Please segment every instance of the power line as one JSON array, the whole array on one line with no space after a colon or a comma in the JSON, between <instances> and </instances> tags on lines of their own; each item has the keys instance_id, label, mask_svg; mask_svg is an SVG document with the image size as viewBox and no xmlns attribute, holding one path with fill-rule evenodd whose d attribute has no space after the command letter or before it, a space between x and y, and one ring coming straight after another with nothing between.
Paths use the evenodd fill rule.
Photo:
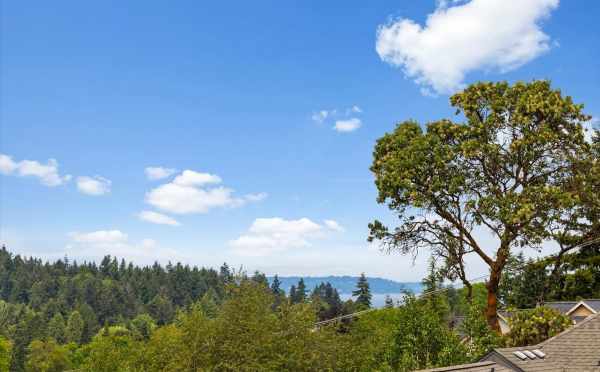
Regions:
<instances>
[{"instance_id":1,"label":"power line","mask_svg":"<svg viewBox=\"0 0 600 372\"><path fill-rule=\"evenodd\" d=\"M378 308L372 308L370 309L364 310L357 312L340 316L326 320L317 322L314 324L316 328L330 323L339 321L344 319L353 318L372 311L379 310ZM428 296L448 290L453 287L448 286L440 289L424 292L417 296L416 295L417 299L423 299ZM469 282L473 283L479 281L477 280L485 279L489 277L489 275L484 275L474 278L470 279ZM465 286L458 288L459 290Z\"/></svg>"}]
</instances>

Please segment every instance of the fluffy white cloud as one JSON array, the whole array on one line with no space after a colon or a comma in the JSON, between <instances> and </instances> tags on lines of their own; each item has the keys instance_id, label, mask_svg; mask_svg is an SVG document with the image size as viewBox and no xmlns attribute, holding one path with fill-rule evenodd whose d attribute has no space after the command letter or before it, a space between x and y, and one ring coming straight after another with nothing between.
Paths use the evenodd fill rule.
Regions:
<instances>
[{"instance_id":1,"label":"fluffy white cloud","mask_svg":"<svg viewBox=\"0 0 600 372\"><path fill-rule=\"evenodd\" d=\"M249 194L243 197L234 197L232 189L221 186L214 186L208 189L208 185L221 183L221 178L215 175L205 173L201 173L189 170L185 170L171 182L157 187L146 193L145 202L161 210L178 214L205 213L214 208L223 207L238 207L250 202L256 202L262 200L266 197L266 193L253 194Z\"/></svg>"},{"instance_id":2,"label":"fluffy white cloud","mask_svg":"<svg viewBox=\"0 0 600 372\"><path fill-rule=\"evenodd\" d=\"M333 220L324 220L324 223L327 228L331 230L339 232L343 232L345 230L337 221Z\"/></svg>"},{"instance_id":3,"label":"fluffy white cloud","mask_svg":"<svg viewBox=\"0 0 600 372\"><path fill-rule=\"evenodd\" d=\"M100 196L109 193L111 189L111 181L105 178L97 175L93 177L83 176L77 177L77 187L79 191L85 194L95 196Z\"/></svg>"},{"instance_id":4,"label":"fluffy white cloud","mask_svg":"<svg viewBox=\"0 0 600 372\"><path fill-rule=\"evenodd\" d=\"M60 176L58 170L58 162L54 159L49 159L45 165L36 161L24 160L16 162L9 156L4 154L0 154L0 173L6 175L15 175L25 177L27 176L39 178L40 182L45 185L52 187L61 185L67 182L71 179L71 175Z\"/></svg>"},{"instance_id":5,"label":"fluffy white cloud","mask_svg":"<svg viewBox=\"0 0 600 372\"><path fill-rule=\"evenodd\" d=\"M356 130L362 126L362 122L360 119L356 118L351 118L347 120L340 120L336 121L334 126L333 129L339 132L345 133L352 132Z\"/></svg>"},{"instance_id":6,"label":"fluffy white cloud","mask_svg":"<svg viewBox=\"0 0 600 372\"><path fill-rule=\"evenodd\" d=\"M217 184L222 182L221 178L215 175L207 173L202 173L189 170L185 170L179 175L174 179L173 183L182 186L202 186L206 184Z\"/></svg>"},{"instance_id":7,"label":"fluffy white cloud","mask_svg":"<svg viewBox=\"0 0 600 372\"><path fill-rule=\"evenodd\" d=\"M139 218L144 221L156 224L160 224L174 226L179 226L180 224L178 221L171 217L157 212L151 211L143 211L138 214Z\"/></svg>"},{"instance_id":8,"label":"fluffy white cloud","mask_svg":"<svg viewBox=\"0 0 600 372\"><path fill-rule=\"evenodd\" d=\"M324 237L328 229L333 230L332 226L341 227L334 221L328 219L329 223L325 222L327 229L323 226L307 218L302 218L295 220L288 220L277 217L271 218L257 218L250 227L247 233L242 235L238 238L229 242L230 247L237 253L244 256L263 256L296 248L307 247L311 245L310 240L312 239Z\"/></svg>"},{"instance_id":9,"label":"fluffy white cloud","mask_svg":"<svg viewBox=\"0 0 600 372\"><path fill-rule=\"evenodd\" d=\"M120 230L101 230L87 233L72 232L67 235L72 239L73 242L81 243L104 244L113 244L126 242L128 238L127 234L122 233Z\"/></svg>"},{"instance_id":10,"label":"fluffy white cloud","mask_svg":"<svg viewBox=\"0 0 600 372\"><path fill-rule=\"evenodd\" d=\"M176 172L177 170L172 168L156 167L146 167L145 170L146 177L150 180L157 180L169 177L170 176Z\"/></svg>"},{"instance_id":11,"label":"fluffy white cloud","mask_svg":"<svg viewBox=\"0 0 600 372\"><path fill-rule=\"evenodd\" d=\"M424 90L431 88L439 93L452 93L462 86L465 75L470 71L495 69L504 72L514 69L532 60L550 48L550 38L540 29L540 22L549 16L552 10L558 7L559 0L522 0L517 3L504 0L486 0L454 1L452 7L447 0L438 2L438 8L428 16L424 27L410 19L399 19L379 27L377 33L376 50L382 60L392 65L402 67L406 76L424 86Z\"/></svg>"},{"instance_id":12,"label":"fluffy white cloud","mask_svg":"<svg viewBox=\"0 0 600 372\"><path fill-rule=\"evenodd\" d=\"M68 256L75 257L88 257L97 258L109 255L139 262L151 263L157 260L163 261L176 259L181 257L176 252L170 249L162 248L155 240L146 238L136 243L129 242L128 235L118 230L100 230L86 233L78 232L72 232L68 234L71 243L66 247Z\"/></svg>"}]
</instances>

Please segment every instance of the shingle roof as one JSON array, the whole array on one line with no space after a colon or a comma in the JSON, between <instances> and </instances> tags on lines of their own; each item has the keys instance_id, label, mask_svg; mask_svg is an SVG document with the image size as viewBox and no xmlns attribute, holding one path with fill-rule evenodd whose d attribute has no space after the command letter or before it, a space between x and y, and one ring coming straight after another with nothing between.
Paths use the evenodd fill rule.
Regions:
<instances>
[{"instance_id":1,"label":"shingle roof","mask_svg":"<svg viewBox=\"0 0 600 372\"><path fill-rule=\"evenodd\" d=\"M496 349L482 359L498 362L498 355L513 365L524 371L540 372L545 371L580 371L584 372L596 371L600 372L600 314L595 314L583 321L563 332L537 345L524 347ZM532 351L538 349L547 355L543 358L528 359L522 360L516 356L513 352L527 350Z\"/></svg>"},{"instance_id":2,"label":"shingle roof","mask_svg":"<svg viewBox=\"0 0 600 372\"><path fill-rule=\"evenodd\" d=\"M580 301L567 301L545 302L544 306L556 309L562 313L565 314L574 307L581 302L584 303L595 311L600 313L600 299L585 299Z\"/></svg>"},{"instance_id":3,"label":"shingle roof","mask_svg":"<svg viewBox=\"0 0 600 372\"><path fill-rule=\"evenodd\" d=\"M581 301L583 302L592 308L597 312L600 312L600 299L586 299Z\"/></svg>"},{"instance_id":4,"label":"shingle roof","mask_svg":"<svg viewBox=\"0 0 600 372\"><path fill-rule=\"evenodd\" d=\"M555 309L559 311L563 314L567 313L570 310L580 301L558 301L556 302L548 302L544 303L544 306Z\"/></svg>"},{"instance_id":5,"label":"shingle roof","mask_svg":"<svg viewBox=\"0 0 600 372\"><path fill-rule=\"evenodd\" d=\"M438 368L423 370L417 372L452 372L456 371L463 372L509 372L513 370L502 366L492 361L485 361L476 363L459 365L455 366Z\"/></svg>"}]
</instances>

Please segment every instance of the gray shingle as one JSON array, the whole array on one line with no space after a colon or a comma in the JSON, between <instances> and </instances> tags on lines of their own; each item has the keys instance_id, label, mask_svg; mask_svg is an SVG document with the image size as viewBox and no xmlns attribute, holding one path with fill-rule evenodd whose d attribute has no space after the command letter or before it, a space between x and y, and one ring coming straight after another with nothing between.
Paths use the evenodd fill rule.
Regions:
<instances>
[{"instance_id":1,"label":"gray shingle","mask_svg":"<svg viewBox=\"0 0 600 372\"><path fill-rule=\"evenodd\" d=\"M510 372L514 370L502 366L492 361L483 362L446 367L430 369L418 371L419 372L483 372L492 372L490 371L499 372Z\"/></svg>"},{"instance_id":2,"label":"gray shingle","mask_svg":"<svg viewBox=\"0 0 600 372\"><path fill-rule=\"evenodd\" d=\"M600 314L596 314L556 336L537 345L521 347L497 349L482 359L497 362L502 358L526 372L561 371L600 371ZM532 350L539 349L545 353L546 357L542 359L538 358L531 360L522 360L513 354L514 351Z\"/></svg>"}]
</instances>

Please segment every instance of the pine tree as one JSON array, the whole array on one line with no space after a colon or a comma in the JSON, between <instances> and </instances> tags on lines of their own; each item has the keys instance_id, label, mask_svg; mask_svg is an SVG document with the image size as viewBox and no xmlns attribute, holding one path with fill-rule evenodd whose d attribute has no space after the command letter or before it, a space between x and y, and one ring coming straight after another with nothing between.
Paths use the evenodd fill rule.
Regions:
<instances>
[{"instance_id":1,"label":"pine tree","mask_svg":"<svg viewBox=\"0 0 600 372\"><path fill-rule=\"evenodd\" d=\"M274 309L280 306L285 296L285 292L281 289L281 283L277 275L275 275L271 284L271 290L274 296L274 300L273 307Z\"/></svg>"},{"instance_id":2,"label":"pine tree","mask_svg":"<svg viewBox=\"0 0 600 372\"><path fill-rule=\"evenodd\" d=\"M295 288L295 292L293 298L291 293L290 292L290 297L292 301L292 303L302 303L306 301L307 295L307 291L303 278L301 278L298 283L297 287Z\"/></svg>"},{"instance_id":3,"label":"pine tree","mask_svg":"<svg viewBox=\"0 0 600 372\"><path fill-rule=\"evenodd\" d=\"M77 344L81 342L84 330L84 323L83 319L81 315L78 311L73 311L68 318L67 323L65 330L65 338L67 342L72 342Z\"/></svg>"},{"instance_id":4,"label":"pine tree","mask_svg":"<svg viewBox=\"0 0 600 372\"><path fill-rule=\"evenodd\" d=\"M372 296L370 290L369 284L364 273L362 273L357 282L357 289L352 292L353 296L357 297L355 302L358 308L363 310L371 308L371 302Z\"/></svg>"},{"instance_id":5,"label":"pine tree","mask_svg":"<svg viewBox=\"0 0 600 372\"><path fill-rule=\"evenodd\" d=\"M60 344L65 343L65 331L66 325L63 317L60 313L56 313L48 323L48 335L56 340Z\"/></svg>"},{"instance_id":6,"label":"pine tree","mask_svg":"<svg viewBox=\"0 0 600 372\"><path fill-rule=\"evenodd\" d=\"M280 289L281 283L278 277L278 275L275 275L272 282L271 287L272 292L276 295L280 293L281 289L281 287Z\"/></svg>"}]
</instances>

